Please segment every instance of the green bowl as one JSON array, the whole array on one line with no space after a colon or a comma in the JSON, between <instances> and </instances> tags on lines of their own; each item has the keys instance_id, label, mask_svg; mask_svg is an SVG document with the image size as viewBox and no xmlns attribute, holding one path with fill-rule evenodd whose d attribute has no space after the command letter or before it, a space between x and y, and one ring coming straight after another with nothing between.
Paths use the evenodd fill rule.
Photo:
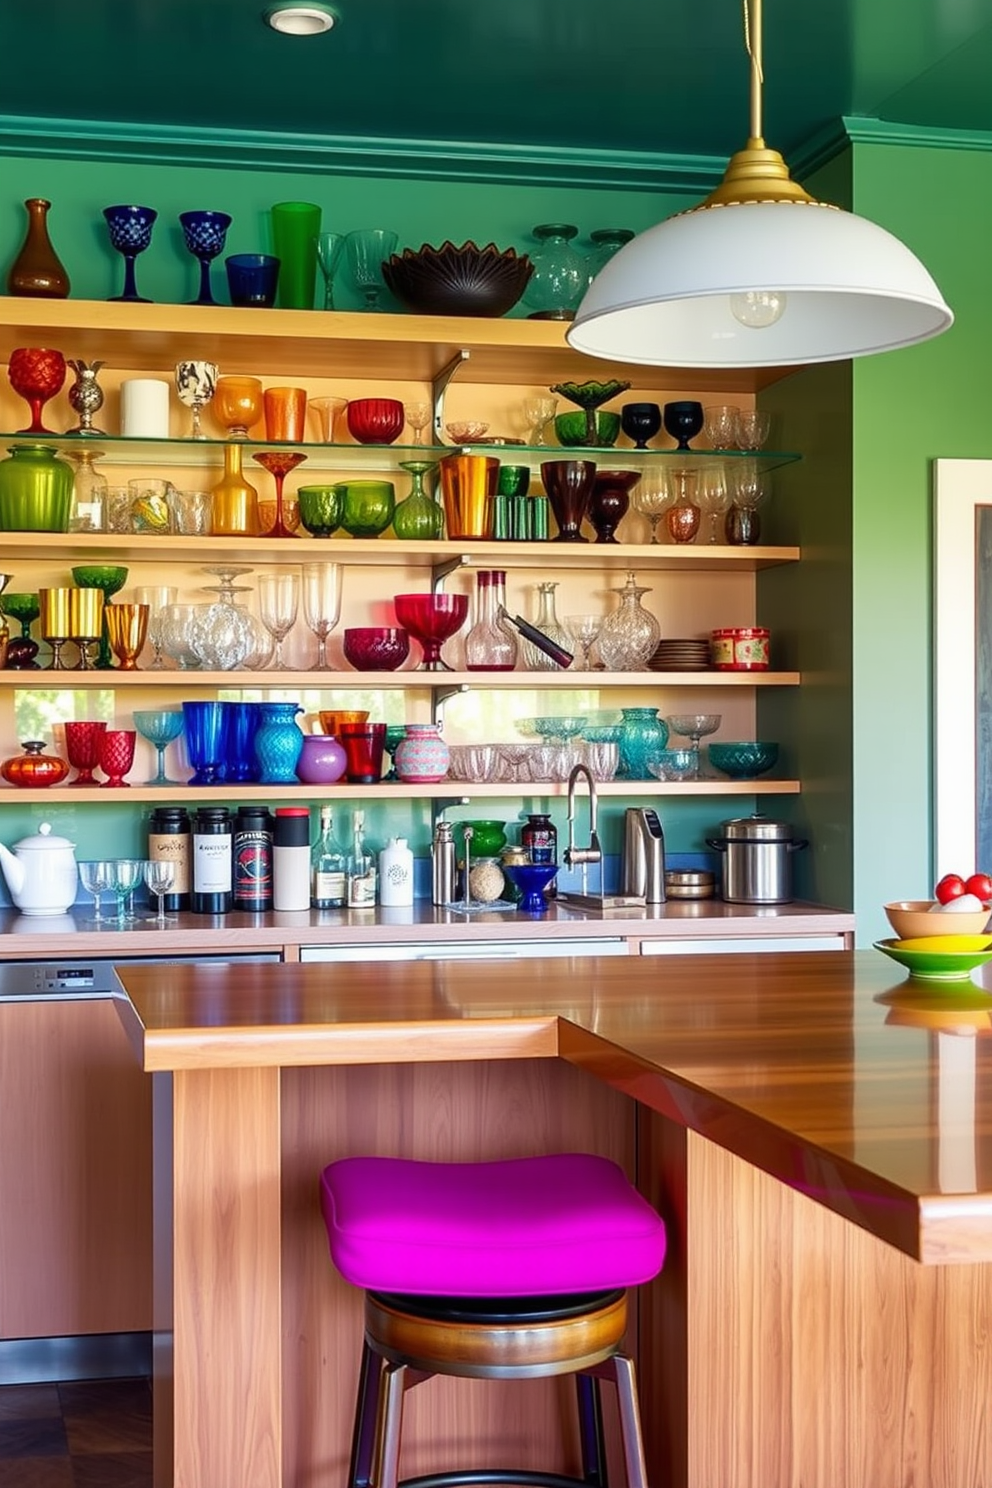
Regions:
<instances>
[{"instance_id":1,"label":"green bowl","mask_svg":"<svg viewBox=\"0 0 992 1488\"><path fill-rule=\"evenodd\" d=\"M561 446L568 448L593 447L609 447L615 444L620 431L621 421L621 414L610 412L599 412L594 415L596 422L597 438L591 445L587 438L587 416L584 411L560 413L556 415L554 420L556 435Z\"/></svg>"},{"instance_id":2,"label":"green bowl","mask_svg":"<svg viewBox=\"0 0 992 1488\"><path fill-rule=\"evenodd\" d=\"M968 951L909 950L899 947L893 940L881 940L874 943L875 948L907 969L913 978L930 981L945 982L956 982L969 981L972 970L992 960L992 949Z\"/></svg>"},{"instance_id":3,"label":"green bowl","mask_svg":"<svg viewBox=\"0 0 992 1488\"><path fill-rule=\"evenodd\" d=\"M89 564L72 567L71 572L74 583L80 587L101 589L107 598L118 592L127 581L128 571L126 567L115 565Z\"/></svg>"}]
</instances>

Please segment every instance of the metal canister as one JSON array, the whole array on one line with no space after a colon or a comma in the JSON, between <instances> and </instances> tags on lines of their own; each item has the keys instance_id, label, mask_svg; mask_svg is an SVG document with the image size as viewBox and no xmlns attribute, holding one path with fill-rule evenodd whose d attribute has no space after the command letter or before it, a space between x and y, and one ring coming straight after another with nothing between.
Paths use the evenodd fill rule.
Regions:
<instances>
[{"instance_id":1,"label":"metal canister","mask_svg":"<svg viewBox=\"0 0 992 1488\"><path fill-rule=\"evenodd\" d=\"M775 822L758 814L747 818L732 819L721 823L722 835L718 838L707 839L707 845L723 855L722 897L726 902L748 904L770 904L791 902L792 896L792 854L808 845L807 840L794 838L792 824L785 822Z\"/></svg>"},{"instance_id":2,"label":"metal canister","mask_svg":"<svg viewBox=\"0 0 992 1488\"><path fill-rule=\"evenodd\" d=\"M253 912L261 912L273 909L273 818L266 807L241 806L235 818L233 836L233 902L235 908Z\"/></svg>"},{"instance_id":3,"label":"metal canister","mask_svg":"<svg viewBox=\"0 0 992 1488\"><path fill-rule=\"evenodd\" d=\"M432 903L436 906L444 906L453 903L456 897L457 862L451 822L440 820L436 824L432 845Z\"/></svg>"}]
</instances>

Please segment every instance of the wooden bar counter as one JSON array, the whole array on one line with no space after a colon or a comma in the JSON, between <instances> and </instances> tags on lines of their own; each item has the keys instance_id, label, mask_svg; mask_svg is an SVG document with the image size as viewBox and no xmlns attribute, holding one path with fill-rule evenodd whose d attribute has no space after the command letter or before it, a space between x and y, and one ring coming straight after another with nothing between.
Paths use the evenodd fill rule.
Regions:
<instances>
[{"instance_id":1,"label":"wooden bar counter","mask_svg":"<svg viewBox=\"0 0 992 1488\"><path fill-rule=\"evenodd\" d=\"M992 1483L992 1439L983 1422L992 1387L992 1040L992 1000L973 984L927 990L871 951L468 963L123 967L120 1013L137 1055L156 1081L156 1481L159 1488L335 1488L344 1482L361 1328L360 1298L333 1273L316 1201L319 1168L345 1154L382 1151L451 1161L568 1148L604 1152L622 1162L670 1223L671 1252L660 1279L641 1292L635 1335L652 1484L667 1488L975 1488ZM446 1458L575 1470L575 1449L559 1383L436 1381L412 1393L402 1472L435 1471Z\"/></svg>"}]
</instances>

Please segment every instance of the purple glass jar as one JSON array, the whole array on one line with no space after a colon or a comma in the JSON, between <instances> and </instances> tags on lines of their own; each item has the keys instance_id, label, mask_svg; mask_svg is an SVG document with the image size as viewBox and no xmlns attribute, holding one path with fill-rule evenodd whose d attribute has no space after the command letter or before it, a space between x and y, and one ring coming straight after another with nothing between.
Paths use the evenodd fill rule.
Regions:
<instances>
[{"instance_id":1,"label":"purple glass jar","mask_svg":"<svg viewBox=\"0 0 992 1488\"><path fill-rule=\"evenodd\" d=\"M334 784L342 778L346 770L347 758L344 748L334 735L310 734L304 736L302 748L296 766L296 775L302 783L313 785Z\"/></svg>"}]
</instances>

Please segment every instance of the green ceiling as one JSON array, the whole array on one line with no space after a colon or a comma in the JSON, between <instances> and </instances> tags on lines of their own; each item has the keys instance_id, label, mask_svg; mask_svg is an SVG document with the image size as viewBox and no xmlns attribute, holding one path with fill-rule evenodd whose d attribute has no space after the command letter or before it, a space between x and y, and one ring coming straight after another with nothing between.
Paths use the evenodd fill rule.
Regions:
<instances>
[{"instance_id":1,"label":"green ceiling","mask_svg":"<svg viewBox=\"0 0 992 1488\"><path fill-rule=\"evenodd\" d=\"M5 60L0 107L0 148L27 150L38 137L86 152L95 140L178 139L195 159L198 147L244 134L260 146L271 135L305 155L306 149L381 140L384 153L404 140L414 174L421 155L426 170L445 155L499 154L533 160L570 156L654 162L684 157L708 169L742 143L746 134L748 77L739 0L608 0L334 0L340 23L331 34L310 39L280 36L261 23L264 0L5 0L0 17L0 53ZM992 7L984 0L765 0L766 136L790 158L851 116L971 134L992 130Z\"/></svg>"}]
</instances>

